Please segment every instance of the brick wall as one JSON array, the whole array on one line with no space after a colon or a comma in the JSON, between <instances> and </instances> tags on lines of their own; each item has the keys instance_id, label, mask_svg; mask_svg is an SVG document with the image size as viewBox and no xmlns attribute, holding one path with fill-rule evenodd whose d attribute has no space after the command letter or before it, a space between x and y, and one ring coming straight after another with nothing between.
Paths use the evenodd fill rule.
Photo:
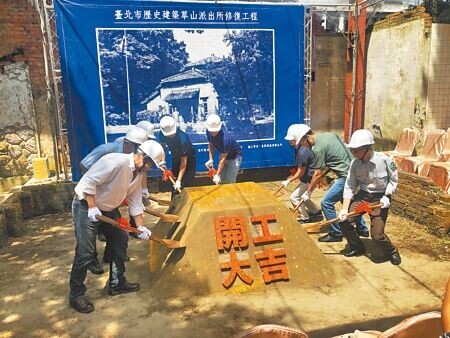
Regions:
<instances>
[{"instance_id":1,"label":"brick wall","mask_svg":"<svg viewBox=\"0 0 450 338\"><path fill-rule=\"evenodd\" d=\"M29 65L30 76L34 89L45 92L46 90L44 62L42 43L42 36L39 17L33 5L27 0L2 0L0 3L0 38L2 42L0 49L0 56L7 55L18 49L23 49L23 55L16 55L13 60L16 62L24 62Z\"/></svg>"},{"instance_id":2,"label":"brick wall","mask_svg":"<svg viewBox=\"0 0 450 338\"><path fill-rule=\"evenodd\" d=\"M36 125L38 136L38 141L43 155L53 159L53 145L51 121L53 120L47 101L47 87L45 77L45 64L43 48L43 38L41 30L41 24L39 15L31 0L1 0L0 5L0 57L6 57L0 64L0 70L3 70L6 65L22 62L28 67L31 89L33 100L33 106L36 117ZM10 58L7 56L13 54Z\"/></svg>"},{"instance_id":3,"label":"brick wall","mask_svg":"<svg viewBox=\"0 0 450 338\"><path fill-rule=\"evenodd\" d=\"M425 225L428 231L435 235L441 236L449 232L450 228L450 195L447 195L444 191L428 178L399 171L399 184L397 193L393 196L392 211L397 214L421 224Z\"/></svg>"}]
</instances>

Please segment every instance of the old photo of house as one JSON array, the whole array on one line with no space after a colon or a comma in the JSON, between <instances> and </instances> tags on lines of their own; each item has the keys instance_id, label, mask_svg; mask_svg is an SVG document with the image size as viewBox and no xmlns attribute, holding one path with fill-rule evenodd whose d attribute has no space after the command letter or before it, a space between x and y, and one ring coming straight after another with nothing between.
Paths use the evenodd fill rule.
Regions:
<instances>
[{"instance_id":1,"label":"old photo of house","mask_svg":"<svg viewBox=\"0 0 450 338\"><path fill-rule=\"evenodd\" d=\"M275 138L274 83L274 30L180 29L97 29L97 39L100 68L100 77L105 128L108 140L112 140L126 132L128 126L143 120L151 121L158 130L159 120L164 116L169 115L174 117L180 128L187 132L194 144L206 143L205 124L207 114L218 113L225 125L240 141L270 140Z\"/></svg>"}]
</instances>

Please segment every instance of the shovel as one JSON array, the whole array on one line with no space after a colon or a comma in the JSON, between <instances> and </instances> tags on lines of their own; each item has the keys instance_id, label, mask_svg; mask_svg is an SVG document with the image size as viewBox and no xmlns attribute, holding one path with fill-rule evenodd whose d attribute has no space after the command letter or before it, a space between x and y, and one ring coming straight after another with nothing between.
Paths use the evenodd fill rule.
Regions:
<instances>
[{"instance_id":1,"label":"shovel","mask_svg":"<svg viewBox=\"0 0 450 338\"><path fill-rule=\"evenodd\" d=\"M141 234L141 230L140 232L137 228L132 227L126 220L122 218L118 221L102 215L97 215L96 218L101 221L110 224L128 232L133 232L137 234ZM180 248L181 246L179 241L167 239L162 239L152 234L149 239L166 246L166 247L174 249L175 248Z\"/></svg>"},{"instance_id":2,"label":"shovel","mask_svg":"<svg viewBox=\"0 0 450 338\"><path fill-rule=\"evenodd\" d=\"M296 173L297 169L298 168L292 168L290 169L290 173L291 175L286 179L289 179ZM283 188L284 186L281 184L279 188L273 193L273 196L276 196L278 192L280 192Z\"/></svg>"},{"instance_id":3,"label":"shovel","mask_svg":"<svg viewBox=\"0 0 450 338\"><path fill-rule=\"evenodd\" d=\"M303 203L304 201L302 198L292 211L292 214L295 214L296 212L300 207Z\"/></svg>"},{"instance_id":4,"label":"shovel","mask_svg":"<svg viewBox=\"0 0 450 338\"><path fill-rule=\"evenodd\" d=\"M214 177L217 173L217 172L213 167L209 167L205 165L208 170L208 176L213 179ZM219 184L218 182L214 182L216 186L217 185Z\"/></svg>"},{"instance_id":5,"label":"shovel","mask_svg":"<svg viewBox=\"0 0 450 338\"><path fill-rule=\"evenodd\" d=\"M159 218L165 222L177 222L179 218L177 215L167 214L162 213L148 209L149 208L144 208L144 211L149 214L150 214Z\"/></svg>"},{"instance_id":6,"label":"shovel","mask_svg":"<svg viewBox=\"0 0 450 338\"><path fill-rule=\"evenodd\" d=\"M366 213L366 212L370 214L372 213L374 208L375 209L379 208L384 204L376 202L371 204L370 204L366 202L359 205L354 211L347 214L348 217ZM310 223L310 227L312 228L316 226L320 228L320 227L341 221L340 220L339 216L335 218L330 220L314 223Z\"/></svg>"},{"instance_id":7,"label":"shovel","mask_svg":"<svg viewBox=\"0 0 450 338\"><path fill-rule=\"evenodd\" d=\"M161 205L169 206L171 203L171 201L163 200L159 199L155 197L149 196L149 199L152 201L156 202Z\"/></svg>"},{"instance_id":8,"label":"shovel","mask_svg":"<svg viewBox=\"0 0 450 338\"><path fill-rule=\"evenodd\" d=\"M169 170L165 170L161 168L160 168L163 172L164 175L163 180L167 180L164 178L168 178L171 181L172 185L175 185L175 182L173 178L173 173ZM179 193L181 193L181 189L177 189L175 190Z\"/></svg>"}]
</instances>

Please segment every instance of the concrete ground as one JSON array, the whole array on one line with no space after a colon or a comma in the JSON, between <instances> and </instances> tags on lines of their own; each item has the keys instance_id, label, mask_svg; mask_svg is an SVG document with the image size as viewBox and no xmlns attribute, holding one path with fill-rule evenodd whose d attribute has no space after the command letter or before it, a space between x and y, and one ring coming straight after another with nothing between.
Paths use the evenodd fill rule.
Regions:
<instances>
[{"instance_id":1,"label":"concrete ground","mask_svg":"<svg viewBox=\"0 0 450 338\"><path fill-rule=\"evenodd\" d=\"M231 295L217 294L201 297L160 299L149 286L148 243L130 238L128 255L132 258L127 265L127 279L141 283L140 292L112 297L107 295L105 288L108 266L104 265L106 272L102 275L87 274L87 294L96 307L92 314L80 314L70 308L67 301L68 281L75 245L71 214L63 213L30 219L25 223L26 232L22 237L11 239L10 244L0 249L0 337L219 337L228 337L256 325L270 323L299 328L308 333L310 337L330 337L359 329L384 330L412 315L440 309L445 285L450 273L450 238L440 239L428 234L421 226L391 214L386 231L401 252L403 263L396 267L387 262L374 262L369 255L355 258L346 258L339 254L345 243L320 243L315 239L321 234L309 234L339 273L338 286L319 285L311 289L281 288L265 292ZM279 181L263 183L268 190L274 190L280 185ZM289 191L283 190L278 198L288 205ZM157 222L156 217L145 215L149 228ZM369 253L375 250L370 240L365 240ZM156 197L168 199L169 193L159 193ZM101 259L104 244L97 241ZM320 200L321 192L315 192L313 196L316 201ZM157 210L165 211L160 205Z\"/></svg>"}]
</instances>

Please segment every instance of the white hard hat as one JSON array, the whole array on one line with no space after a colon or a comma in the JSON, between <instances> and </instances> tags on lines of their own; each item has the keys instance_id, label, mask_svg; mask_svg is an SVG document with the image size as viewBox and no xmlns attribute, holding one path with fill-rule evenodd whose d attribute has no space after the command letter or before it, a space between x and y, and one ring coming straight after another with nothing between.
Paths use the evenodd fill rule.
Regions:
<instances>
[{"instance_id":1,"label":"white hard hat","mask_svg":"<svg viewBox=\"0 0 450 338\"><path fill-rule=\"evenodd\" d=\"M159 168L159 164L162 160L164 155L164 151L161 145L157 142L153 140L150 140L143 142L138 148L140 152L151 158L155 165Z\"/></svg>"},{"instance_id":2,"label":"white hard hat","mask_svg":"<svg viewBox=\"0 0 450 338\"><path fill-rule=\"evenodd\" d=\"M290 141L295 140L297 145L300 141L311 129L310 127L304 124L293 124L288 128L287 133L285 137L286 140Z\"/></svg>"},{"instance_id":3,"label":"white hard hat","mask_svg":"<svg viewBox=\"0 0 450 338\"><path fill-rule=\"evenodd\" d=\"M154 134L154 125L151 123L147 121L140 121L135 125L138 127L144 129L147 133L149 139L156 139L156 138Z\"/></svg>"},{"instance_id":4,"label":"white hard hat","mask_svg":"<svg viewBox=\"0 0 450 338\"><path fill-rule=\"evenodd\" d=\"M133 126L127 131L127 132L124 139L127 141L140 145L148 139L147 132L143 129L139 127Z\"/></svg>"},{"instance_id":5,"label":"white hard hat","mask_svg":"<svg viewBox=\"0 0 450 338\"><path fill-rule=\"evenodd\" d=\"M364 129L360 129L358 130L357 130L352 134L351 139L348 145L347 144L348 148L357 148L361 147L365 145L370 145L374 144L374 139L372 133L368 130Z\"/></svg>"},{"instance_id":6,"label":"white hard hat","mask_svg":"<svg viewBox=\"0 0 450 338\"><path fill-rule=\"evenodd\" d=\"M175 119L169 116L164 116L160 121L160 129L164 136L168 136L172 135L176 133L176 124Z\"/></svg>"},{"instance_id":7,"label":"white hard hat","mask_svg":"<svg viewBox=\"0 0 450 338\"><path fill-rule=\"evenodd\" d=\"M220 117L216 114L210 114L207 118L206 122L207 126L207 130L210 132L215 132L220 131L222 124Z\"/></svg>"}]
</instances>

